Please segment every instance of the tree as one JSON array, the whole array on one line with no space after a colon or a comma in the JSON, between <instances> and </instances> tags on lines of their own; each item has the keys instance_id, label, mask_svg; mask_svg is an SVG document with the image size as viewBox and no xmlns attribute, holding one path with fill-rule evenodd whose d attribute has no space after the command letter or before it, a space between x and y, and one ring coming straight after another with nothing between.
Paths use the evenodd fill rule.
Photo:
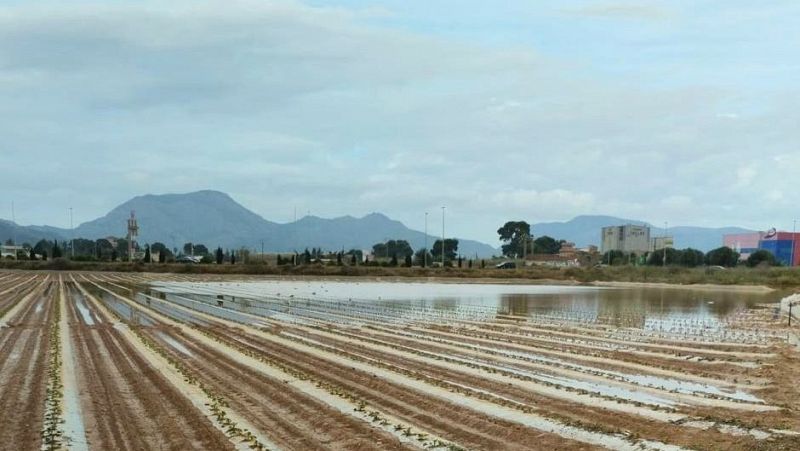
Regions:
<instances>
[{"instance_id":1,"label":"tree","mask_svg":"<svg viewBox=\"0 0 800 451\"><path fill-rule=\"evenodd\" d=\"M151 263L151 253L149 243L147 246L146 244L144 259L143 258L144 263Z\"/></svg>"},{"instance_id":2,"label":"tree","mask_svg":"<svg viewBox=\"0 0 800 451\"><path fill-rule=\"evenodd\" d=\"M356 254L354 253L351 254L350 264L354 266L358 264L357 263Z\"/></svg>"},{"instance_id":3,"label":"tree","mask_svg":"<svg viewBox=\"0 0 800 451\"><path fill-rule=\"evenodd\" d=\"M738 263L740 256L740 254L728 247L724 246L708 252L705 259L707 265L714 266L735 267Z\"/></svg>"},{"instance_id":4,"label":"tree","mask_svg":"<svg viewBox=\"0 0 800 451\"><path fill-rule=\"evenodd\" d=\"M159 257L158 259L160 263L164 263L168 260L174 259L174 256L172 252L164 243L160 242L155 242L150 247L152 253L158 253Z\"/></svg>"},{"instance_id":5,"label":"tree","mask_svg":"<svg viewBox=\"0 0 800 451\"><path fill-rule=\"evenodd\" d=\"M343 262L342 260L343 256L343 254L344 253L340 252L336 254L336 262L337 266L342 266Z\"/></svg>"},{"instance_id":6,"label":"tree","mask_svg":"<svg viewBox=\"0 0 800 451\"><path fill-rule=\"evenodd\" d=\"M206 255L210 255L210 251L209 250L205 245L201 244L195 244L194 247L194 255L204 256Z\"/></svg>"},{"instance_id":7,"label":"tree","mask_svg":"<svg viewBox=\"0 0 800 451\"><path fill-rule=\"evenodd\" d=\"M413 264L412 257L411 255L406 255L405 258L405 263L404 261L405 267L411 268Z\"/></svg>"},{"instance_id":8,"label":"tree","mask_svg":"<svg viewBox=\"0 0 800 451\"><path fill-rule=\"evenodd\" d=\"M218 247L215 252L216 262L218 265L222 264L224 259L224 255L223 251L221 247Z\"/></svg>"},{"instance_id":9,"label":"tree","mask_svg":"<svg viewBox=\"0 0 800 451\"><path fill-rule=\"evenodd\" d=\"M545 235L538 238L533 242L533 250L535 254L558 254L561 248L562 242L558 241L551 237Z\"/></svg>"},{"instance_id":10,"label":"tree","mask_svg":"<svg viewBox=\"0 0 800 451\"><path fill-rule=\"evenodd\" d=\"M504 255L510 258L518 258L522 256L529 241L531 236L530 229L530 225L524 221L508 221L500 228L497 231L500 240L506 244L502 244L502 251Z\"/></svg>"},{"instance_id":11,"label":"tree","mask_svg":"<svg viewBox=\"0 0 800 451\"><path fill-rule=\"evenodd\" d=\"M304 256L303 260L305 264L307 264L311 263L312 257L310 252L308 248L306 248L304 252Z\"/></svg>"},{"instance_id":12,"label":"tree","mask_svg":"<svg viewBox=\"0 0 800 451\"><path fill-rule=\"evenodd\" d=\"M664 259L666 254L666 265L684 265L684 252L673 248L666 248L654 251L650 253L645 264L652 266L664 266Z\"/></svg>"},{"instance_id":13,"label":"tree","mask_svg":"<svg viewBox=\"0 0 800 451\"><path fill-rule=\"evenodd\" d=\"M193 243L189 242L188 242L183 245L183 254L186 255L194 255L194 247Z\"/></svg>"},{"instance_id":14,"label":"tree","mask_svg":"<svg viewBox=\"0 0 800 451\"><path fill-rule=\"evenodd\" d=\"M762 249L752 253L748 257L746 261L747 266L752 268L756 267L773 266L778 266L779 263L774 255L770 251Z\"/></svg>"},{"instance_id":15,"label":"tree","mask_svg":"<svg viewBox=\"0 0 800 451\"><path fill-rule=\"evenodd\" d=\"M34 245L33 249L36 254L43 255L53 248L53 243L49 241L42 239Z\"/></svg>"},{"instance_id":16,"label":"tree","mask_svg":"<svg viewBox=\"0 0 800 451\"><path fill-rule=\"evenodd\" d=\"M602 263L609 265L618 265L624 263L624 254L622 251L613 250L606 252L603 256Z\"/></svg>"},{"instance_id":17,"label":"tree","mask_svg":"<svg viewBox=\"0 0 800 451\"><path fill-rule=\"evenodd\" d=\"M376 258L381 257L387 258L394 255L400 259L404 259L406 256L415 254L410 244L405 240L390 240L384 243L378 243L373 246L373 254Z\"/></svg>"},{"instance_id":18,"label":"tree","mask_svg":"<svg viewBox=\"0 0 800 451\"><path fill-rule=\"evenodd\" d=\"M433 260L433 256L426 248L421 248L415 252L414 257L415 264L419 266L424 268L428 265L430 265Z\"/></svg>"},{"instance_id":19,"label":"tree","mask_svg":"<svg viewBox=\"0 0 800 451\"><path fill-rule=\"evenodd\" d=\"M398 265L398 261L397 254L393 254L391 259L390 264L392 266L396 266Z\"/></svg>"},{"instance_id":20,"label":"tree","mask_svg":"<svg viewBox=\"0 0 800 451\"><path fill-rule=\"evenodd\" d=\"M230 260L230 264L234 265L236 262L236 251L231 251Z\"/></svg>"},{"instance_id":21,"label":"tree","mask_svg":"<svg viewBox=\"0 0 800 451\"><path fill-rule=\"evenodd\" d=\"M55 240L53 246L51 254L54 259L62 257L62 253L61 249L58 244L57 240Z\"/></svg>"},{"instance_id":22,"label":"tree","mask_svg":"<svg viewBox=\"0 0 800 451\"><path fill-rule=\"evenodd\" d=\"M684 266L692 268L699 266L704 264L705 255L702 251L692 248L688 248L683 250L682 254L681 263Z\"/></svg>"},{"instance_id":23,"label":"tree","mask_svg":"<svg viewBox=\"0 0 800 451\"><path fill-rule=\"evenodd\" d=\"M32 260L36 260L36 255L32 247L29 251L29 259Z\"/></svg>"},{"instance_id":24,"label":"tree","mask_svg":"<svg viewBox=\"0 0 800 451\"><path fill-rule=\"evenodd\" d=\"M444 253L445 261L450 261L455 259L457 254L458 246L458 239L445 239L444 244ZM434 261L441 261L442 255L442 240L440 239L435 241L432 251Z\"/></svg>"},{"instance_id":25,"label":"tree","mask_svg":"<svg viewBox=\"0 0 800 451\"><path fill-rule=\"evenodd\" d=\"M372 252L373 256L377 258L382 257L388 257L388 246L384 243L375 243L372 248Z\"/></svg>"},{"instance_id":26,"label":"tree","mask_svg":"<svg viewBox=\"0 0 800 451\"><path fill-rule=\"evenodd\" d=\"M128 260L128 240L124 238L117 240L116 253L118 257L122 260ZM114 259L116 261L116 255Z\"/></svg>"}]
</instances>

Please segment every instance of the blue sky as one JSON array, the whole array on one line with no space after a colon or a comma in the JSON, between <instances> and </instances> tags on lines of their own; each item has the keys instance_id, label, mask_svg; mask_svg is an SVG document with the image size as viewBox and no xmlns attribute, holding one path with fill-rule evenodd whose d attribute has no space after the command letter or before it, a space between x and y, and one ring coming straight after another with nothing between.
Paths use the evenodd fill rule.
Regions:
<instances>
[{"instance_id":1,"label":"blue sky","mask_svg":"<svg viewBox=\"0 0 800 451\"><path fill-rule=\"evenodd\" d=\"M797 110L800 73L800 6L797 2L691 1L474 2L470 1L266 1L188 2L0 2L0 165L9 169L0 181L0 202L15 202L19 223L67 225L67 207L74 206L76 222L93 219L136 194L222 189L269 220L290 221L294 210L328 217L379 211L420 229L425 213L447 208L451 233L494 243L497 226L512 218L534 222L569 219L578 214L610 214L657 223L789 228L797 216L795 180L800 167L800 115Z\"/></svg>"}]
</instances>

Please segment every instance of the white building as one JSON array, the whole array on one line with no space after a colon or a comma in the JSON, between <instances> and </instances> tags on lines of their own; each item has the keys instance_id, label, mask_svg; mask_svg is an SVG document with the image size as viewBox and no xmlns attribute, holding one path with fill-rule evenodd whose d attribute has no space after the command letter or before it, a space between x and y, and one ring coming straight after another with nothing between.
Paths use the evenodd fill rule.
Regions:
<instances>
[{"instance_id":1,"label":"white building","mask_svg":"<svg viewBox=\"0 0 800 451\"><path fill-rule=\"evenodd\" d=\"M26 256L28 251L21 246L4 245L0 245L0 258L12 258L16 259L18 252L22 251L26 253Z\"/></svg>"},{"instance_id":2,"label":"white building","mask_svg":"<svg viewBox=\"0 0 800 451\"><path fill-rule=\"evenodd\" d=\"M601 252L604 254L610 251L620 251L624 253L643 254L649 251L651 244L649 227L630 224L619 226L602 227Z\"/></svg>"}]
</instances>

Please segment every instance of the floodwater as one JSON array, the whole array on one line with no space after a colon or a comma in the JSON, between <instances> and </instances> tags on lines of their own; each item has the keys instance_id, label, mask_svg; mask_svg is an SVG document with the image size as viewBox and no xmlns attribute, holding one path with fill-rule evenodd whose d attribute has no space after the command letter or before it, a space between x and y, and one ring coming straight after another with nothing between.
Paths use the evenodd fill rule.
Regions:
<instances>
[{"instance_id":1,"label":"floodwater","mask_svg":"<svg viewBox=\"0 0 800 451\"><path fill-rule=\"evenodd\" d=\"M237 298L295 301L310 300L336 302L361 303L389 307L412 307L437 310L477 309L501 314L526 317L544 315L597 323L622 325L646 328L663 326L662 322L678 319L712 322L760 305L778 302L780 293L758 293L721 290L717 291L667 288L612 288L568 286L434 283L311 281L261 281L257 282L194 283L184 282L157 283L153 286L157 291L190 296L210 296L217 299L236 302Z\"/></svg>"}]
</instances>

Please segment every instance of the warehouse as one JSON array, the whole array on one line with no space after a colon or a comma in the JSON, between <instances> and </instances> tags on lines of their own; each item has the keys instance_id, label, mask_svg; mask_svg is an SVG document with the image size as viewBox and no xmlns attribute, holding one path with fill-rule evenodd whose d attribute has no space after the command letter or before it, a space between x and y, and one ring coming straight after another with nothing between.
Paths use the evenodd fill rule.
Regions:
<instances>
[{"instance_id":1,"label":"warehouse","mask_svg":"<svg viewBox=\"0 0 800 451\"><path fill-rule=\"evenodd\" d=\"M784 232L780 232L773 229L766 232L756 232L741 234L724 235L724 245L741 254L741 258L745 259L754 252L760 250L766 250L773 254L780 263L785 266L796 266L800 265L800 233Z\"/></svg>"}]
</instances>

